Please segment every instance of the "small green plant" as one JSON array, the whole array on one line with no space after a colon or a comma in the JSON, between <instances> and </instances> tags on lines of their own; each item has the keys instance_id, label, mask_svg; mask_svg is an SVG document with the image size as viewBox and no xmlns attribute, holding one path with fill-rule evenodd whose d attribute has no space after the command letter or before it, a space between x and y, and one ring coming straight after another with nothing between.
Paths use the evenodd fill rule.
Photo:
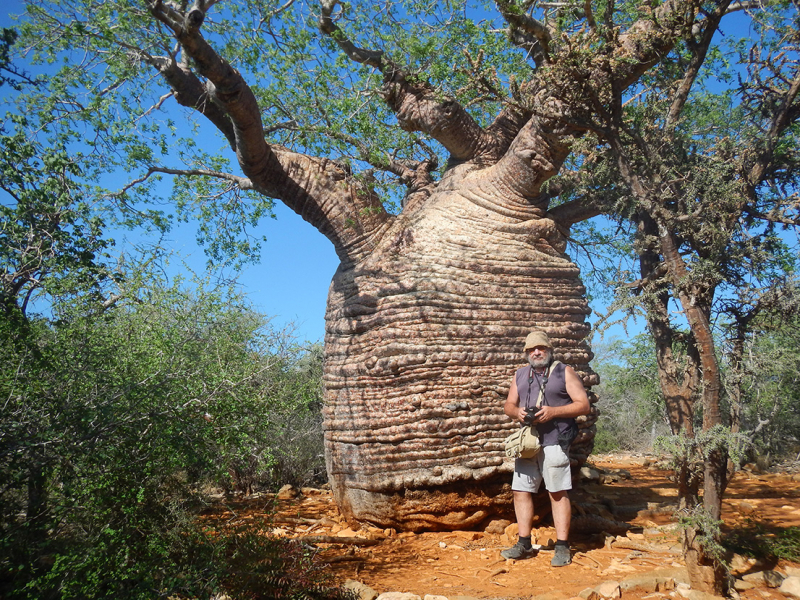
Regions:
<instances>
[{"instance_id":1,"label":"small green plant","mask_svg":"<svg viewBox=\"0 0 800 600\"><path fill-rule=\"evenodd\" d=\"M691 536L696 536L696 540L705 556L714 560L715 562L724 563L725 547L719 542L721 535L721 526L723 521L712 518L700 504L680 515L679 522L680 526Z\"/></svg>"},{"instance_id":2,"label":"small green plant","mask_svg":"<svg viewBox=\"0 0 800 600\"><path fill-rule=\"evenodd\" d=\"M350 592L333 586L329 573L324 571L324 565L315 559L312 549L294 541L273 537L267 533L271 528L268 520L262 519L229 529L216 538L213 543L221 560L216 570L221 574L222 588L234 598L261 600L303 599L312 600L347 600L352 598Z\"/></svg>"},{"instance_id":3,"label":"small green plant","mask_svg":"<svg viewBox=\"0 0 800 600\"><path fill-rule=\"evenodd\" d=\"M784 528L768 528L760 523L752 523L748 526L736 528L723 537L723 544L728 551L751 557L772 560L782 559L795 562L800 561L800 527L795 526Z\"/></svg>"}]
</instances>

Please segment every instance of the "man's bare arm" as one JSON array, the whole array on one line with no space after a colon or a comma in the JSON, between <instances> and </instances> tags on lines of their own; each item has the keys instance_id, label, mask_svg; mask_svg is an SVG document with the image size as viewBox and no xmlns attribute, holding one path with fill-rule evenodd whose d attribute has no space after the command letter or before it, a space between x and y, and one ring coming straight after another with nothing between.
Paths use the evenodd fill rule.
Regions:
<instances>
[{"instance_id":1,"label":"man's bare arm","mask_svg":"<svg viewBox=\"0 0 800 600\"><path fill-rule=\"evenodd\" d=\"M567 405L555 407L551 406L542 406L536 414L537 421L543 423L555 418L571 418L590 413L590 405L587 394L582 382L571 366L565 366L565 378L566 390L572 401Z\"/></svg>"},{"instance_id":2,"label":"man's bare arm","mask_svg":"<svg viewBox=\"0 0 800 600\"><path fill-rule=\"evenodd\" d=\"M507 398L504 407L504 413L512 419L517 421L522 422L527 414L527 411L523 408L519 406L520 402L516 382L516 377L513 377Z\"/></svg>"}]
</instances>

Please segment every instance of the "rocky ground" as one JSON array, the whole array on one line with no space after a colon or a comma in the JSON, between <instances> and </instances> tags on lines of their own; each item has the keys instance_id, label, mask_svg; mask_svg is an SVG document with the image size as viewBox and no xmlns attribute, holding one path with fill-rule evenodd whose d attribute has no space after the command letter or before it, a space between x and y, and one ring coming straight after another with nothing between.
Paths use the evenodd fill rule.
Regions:
<instances>
[{"instance_id":1,"label":"rocky ground","mask_svg":"<svg viewBox=\"0 0 800 600\"><path fill-rule=\"evenodd\" d=\"M564 600L580 596L588 600L618 597L654 600L683 597L702 600L703 594L690 588L680 552L679 534L675 519L677 494L669 473L647 456L593 456L572 494L574 515L573 563L563 568L550 567L554 531L546 519L533 532L541 549L536 557L522 561L504 560L498 552L516 541L516 525L497 521L484 531L406 533L367 527L355 531L346 525L326 489L283 490L280 496L273 534L299 539L318 550L318 558L328 563L336 581L355 588L363 600L424 599L432 600L509 599ZM800 474L791 472L791 466L779 472L761 472L754 466L736 475L730 485L722 511L726 527L753 528L757 523L764 532L800 524ZM760 564L735 556L732 563L741 600L800 598L800 566L796 563ZM235 510L238 519L265 506L267 498L257 496L246 499Z\"/></svg>"}]
</instances>

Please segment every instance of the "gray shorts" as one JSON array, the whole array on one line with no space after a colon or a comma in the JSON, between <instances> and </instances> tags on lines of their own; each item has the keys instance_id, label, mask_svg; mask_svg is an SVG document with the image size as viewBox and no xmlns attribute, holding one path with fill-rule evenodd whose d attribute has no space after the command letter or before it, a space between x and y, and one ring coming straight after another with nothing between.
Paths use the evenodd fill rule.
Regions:
<instances>
[{"instance_id":1,"label":"gray shorts","mask_svg":"<svg viewBox=\"0 0 800 600\"><path fill-rule=\"evenodd\" d=\"M522 491L534 493L538 492L540 484L543 480L547 492L558 492L572 489L572 481L569 457L558 444L551 446L545 446L533 459L516 459L512 485L512 491Z\"/></svg>"}]
</instances>

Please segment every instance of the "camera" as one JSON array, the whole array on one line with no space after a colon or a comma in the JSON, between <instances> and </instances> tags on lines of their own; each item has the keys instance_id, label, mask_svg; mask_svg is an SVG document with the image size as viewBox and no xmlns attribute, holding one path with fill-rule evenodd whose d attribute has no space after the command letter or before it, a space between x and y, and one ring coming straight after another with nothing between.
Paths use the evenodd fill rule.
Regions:
<instances>
[{"instance_id":1,"label":"camera","mask_svg":"<svg viewBox=\"0 0 800 600\"><path fill-rule=\"evenodd\" d=\"M537 421L535 414L537 409L533 408L529 410L523 420L523 424L527 426L533 425Z\"/></svg>"}]
</instances>

